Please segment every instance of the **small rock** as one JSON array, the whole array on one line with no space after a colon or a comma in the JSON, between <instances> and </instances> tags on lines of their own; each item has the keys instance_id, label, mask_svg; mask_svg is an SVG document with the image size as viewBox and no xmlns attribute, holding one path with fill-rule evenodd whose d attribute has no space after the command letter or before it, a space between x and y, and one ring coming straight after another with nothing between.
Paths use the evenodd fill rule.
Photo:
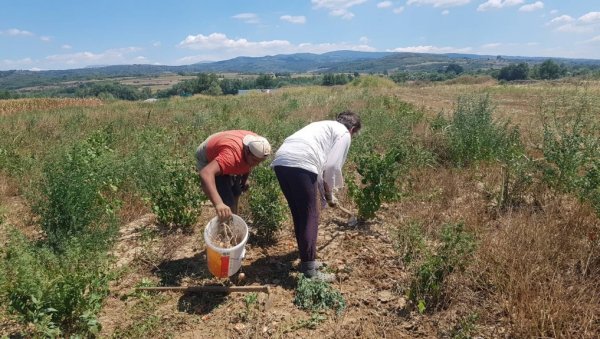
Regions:
<instances>
[{"instance_id":1,"label":"small rock","mask_svg":"<svg viewBox=\"0 0 600 339\"><path fill-rule=\"evenodd\" d=\"M383 290L378 293L378 298L381 302L385 303L395 299L396 297L393 293L388 290Z\"/></svg>"},{"instance_id":2,"label":"small rock","mask_svg":"<svg viewBox=\"0 0 600 339\"><path fill-rule=\"evenodd\" d=\"M246 326L244 324L240 323L239 323L235 325L234 328L239 334L243 334L244 330Z\"/></svg>"}]
</instances>

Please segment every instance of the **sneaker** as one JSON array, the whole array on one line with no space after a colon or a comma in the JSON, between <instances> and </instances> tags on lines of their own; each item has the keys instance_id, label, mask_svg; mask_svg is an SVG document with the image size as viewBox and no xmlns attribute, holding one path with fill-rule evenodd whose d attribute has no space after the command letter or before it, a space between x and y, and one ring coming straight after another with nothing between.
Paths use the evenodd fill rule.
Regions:
<instances>
[{"instance_id":1,"label":"sneaker","mask_svg":"<svg viewBox=\"0 0 600 339\"><path fill-rule=\"evenodd\" d=\"M326 273L315 269L316 270L309 270L301 272L302 273L308 278L310 279L331 283L336 281L336 277L335 274L331 273Z\"/></svg>"},{"instance_id":2,"label":"sneaker","mask_svg":"<svg viewBox=\"0 0 600 339\"><path fill-rule=\"evenodd\" d=\"M308 261L306 262L301 262L300 269L299 271L302 273L308 278L314 279L326 282L335 282L336 278L335 274L329 273L320 272L319 268L323 266L322 262L314 261Z\"/></svg>"}]
</instances>

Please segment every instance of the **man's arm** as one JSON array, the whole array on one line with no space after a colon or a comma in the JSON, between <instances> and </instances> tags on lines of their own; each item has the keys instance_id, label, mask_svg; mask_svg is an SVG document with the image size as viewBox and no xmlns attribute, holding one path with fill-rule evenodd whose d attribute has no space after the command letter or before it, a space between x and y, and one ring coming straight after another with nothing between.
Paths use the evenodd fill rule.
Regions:
<instances>
[{"instance_id":1,"label":"man's arm","mask_svg":"<svg viewBox=\"0 0 600 339\"><path fill-rule=\"evenodd\" d=\"M221 220L226 220L230 218L232 214L231 208L225 204L223 202L218 192L216 187L215 176L220 175L221 171L220 167L217 161L213 160L206 166L199 171L202 189L209 199L215 208L216 212L218 216Z\"/></svg>"}]
</instances>

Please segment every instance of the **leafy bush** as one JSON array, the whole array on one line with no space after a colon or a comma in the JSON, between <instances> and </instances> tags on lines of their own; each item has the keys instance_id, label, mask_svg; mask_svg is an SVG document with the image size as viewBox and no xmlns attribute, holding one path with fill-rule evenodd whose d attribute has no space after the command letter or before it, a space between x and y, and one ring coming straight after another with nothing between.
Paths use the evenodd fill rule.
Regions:
<instances>
[{"instance_id":1,"label":"leafy bush","mask_svg":"<svg viewBox=\"0 0 600 339\"><path fill-rule=\"evenodd\" d=\"M252 172L252 185L250 189L249 200L249 204L252 216L253 225L256 230L257 237L264 242L269 242L273 241L277 232L281 228L282 223L285 219L285 206L282 202L280 196L280 189L275 174L266 164L255 168Z\"/></svg>"},{"instance_id":2,"label":"leafy bush","mask_svg":"<svg viewBox=\"0 0 600 339\"><path fill-rule=\"evenodd\" d=\"M600 142L598 138L597 125L589 119L593 115L585 97L581 99L580 103L574 105L573 112L566 112L560 117L554 112L546 116L543 122L544 135L543 144L544 161L542 165L545 181L551 186L561 191L575 193L582 199L591 203L600 216L600 161L598 157L600 150Z\"/></svg>"},{"instance_id":3,"label":"leafy bush","mask_svg":"<svg viewBox=\"0 0 600 339\"><path fill-rule=\"evenodd\" d=\"M18 314L23 322L32 323L39 335L47 337L63 336L67 337L72 334L97 335L101 327L96 317L102 305L102 301L108 294L107 256L97 251L90 251L87 245L79 243L76 239L71 239L61 253L55 252L54 248L42 243L35 245L14 229L10 235L7 246L0 252L0 275L4 277L0 281L0 300L7 306L9 311Z\"/></svg>"},{"instance_id":4,"label":"leafy bush","mask_svg":"<svg viewBox=\"0 0 600 339\"><path fill-rule=\"evenodd\" d=\"M157 217L158 222L166 226L187 228L193 224L197 219L201 212L200 203L205 199L200 188L200 182L199 177L195 171L187 164L180 160L167 160L160 164L162 175L157 186L151 189L151 198L152 208Z\"/></svg>"},{"instance_id":5,"label":"leafy bush","mask_svg":"<svg viewBox=\"0 0 600 339\"><path fill-rule=\"evenodd\" d=\"M293 303L302 309L313 311L328 309L335 309L338 314L342 312L346 308L346 303L340 292L334 289L328 283L314 279L307 278L302 274L300 274L295 296Z\"/></svg>"},{"instance_id":6,"label":"leafy bush","mask_svg":"<svg viewBox=\"0 0 600 339\"><path fill-rule=\"evenodd\" d=\"M425 238L421 231L422 224L416 221L410 221L406 227L398 228L396 247L401 256L404 263L409 264L418 259L425 249Z\"/></svg>"},{"instance_id":7,"label":"leafy bush","mask_svg":"<svg viewBox=\"0 0 600 339\"><path fill-rule=\"evenodd\" d=\"M86 140L75 145L69 150L48 163L43 168L44 178L40 188L41 194L34 203L34 209L40 217L40 222L50 245L59 248L65 243L69 242L71 238L88 239L90 246L98 246L105 249L108 242L116 230L116 219L115 212L120 202L112 197L116 191L120 180L116 157L109 145L111 135L109 129L96 133Z\"/></svg>"},{"instance_id":8,"label":"leafy bush","mask_svg":"<svg viewBox=\"0 0 600 339\"><path fill-rule=\"evenodd\" d=\"M493 109L488 95L481 97L462 97L458 99L457 106L450 120L446 120L443 116L439 115L432 125L432 129L440 131L448 144L445 151L449 154L438 154L441 160L447 159L459 166L463 166L475 161L488 160L496 158L501 159L507 159L522 152L522 146L518 129L509 127L508 123L498 124L492 117Z\"/></svg>"},{"instance_id":9,"label":"leafy bush","mask_svg":"<svg viewBox=\"0 0 600 339\"><path fill-rule=\"evenodd\" d=\"M458 269L463 269L467 262L475 247L475 243L472 235L464 231L464 225L461 223L457 224L447 224L442 228L441 245L434 253L428 253L424 261L417 267L410 287L409 296L411 300L417 304L420 312L424 312L428 308L435 307L440 301L442 294L446 277L454 271Z\"/></svg>"},{"instance_id":10,"label":"leafy bush","mask_svg":"<svg viewBox=\"0 0 600 339\"><path fill-rule=\"evenodd\" d=\"M356 156L355 160L358 174L362 177L360 186L351 179L347 179L348 186L350 195L358 207L358 217L362 220L367 220L373 218L376 212L380 209L382 202L393 200L399 196L399 190L397 186L396 181L402 169L398 163L406 157L406 151L400 147L391 147L385 154L381 155L375 152L364 152Z\"/></svg>"}]
</instances>

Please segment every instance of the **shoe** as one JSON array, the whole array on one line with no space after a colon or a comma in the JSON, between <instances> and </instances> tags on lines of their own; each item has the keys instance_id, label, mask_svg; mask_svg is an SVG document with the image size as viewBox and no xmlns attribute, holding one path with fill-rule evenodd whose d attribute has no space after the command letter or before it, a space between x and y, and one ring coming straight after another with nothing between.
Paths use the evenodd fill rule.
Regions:
<instances>
[{"instance_id":1,"label":"shoe","mask_svg":"<svg viewBox=\"0 0 600 339\"><path fill-rule=\"evenodd\" d=\"M336 277L335 274L322 272L318 270L307 270L309 271L302 272L306 277L310 279L324 282L331 283L336 281Z\"/></svg>"},{"instance_id":2,"label":"shoe","mask_svg":"<svg viewBox=\"0 0 600 339\"><path fill-rule=\"evenodd\" d=\"M335 274L329 273L324 273L318 269L324 265L320 262L316 261L309 261L305 262L301 262L300 269L299 271L304 274L308 278L326 282L335 282L336 278Z\"/></svg>"}]
</instances>

